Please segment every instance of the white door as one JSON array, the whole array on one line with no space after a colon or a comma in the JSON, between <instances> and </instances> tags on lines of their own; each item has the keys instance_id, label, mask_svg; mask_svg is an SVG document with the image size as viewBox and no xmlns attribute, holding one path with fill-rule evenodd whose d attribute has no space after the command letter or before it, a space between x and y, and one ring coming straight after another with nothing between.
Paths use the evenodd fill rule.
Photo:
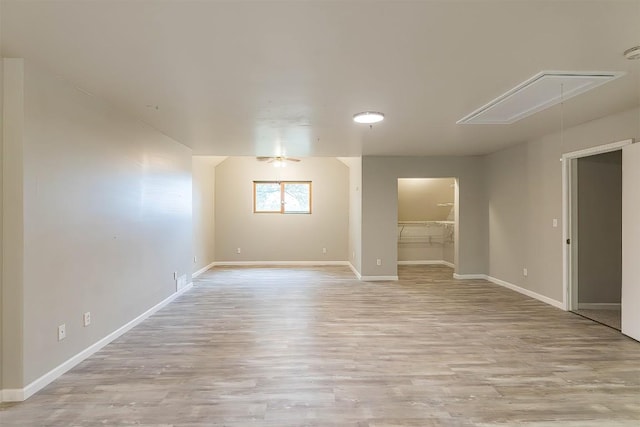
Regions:
<instances>
[{"instance_id":1,"label":"white door","mask_svg":"<svg viewBox=\"0 0 640 427\"><path fill-rule=\"evenodd\" d=\"M640 341L640 143L628 145L623 148L622 172L623 178L622 215L622 333Z\"/></svg>"}]
</instances>

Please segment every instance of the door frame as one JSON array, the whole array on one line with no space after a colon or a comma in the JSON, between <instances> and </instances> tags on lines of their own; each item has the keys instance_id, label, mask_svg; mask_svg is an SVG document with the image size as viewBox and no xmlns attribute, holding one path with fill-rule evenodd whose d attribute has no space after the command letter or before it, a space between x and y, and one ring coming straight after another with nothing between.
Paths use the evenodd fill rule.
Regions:
<instances>
[{"instance_id":1,"label":"door frame","mask_svg":"<svg viewBox=\"0 0 640 427\"><path fill-rule=\"evenodd\" d=\"M562 154L562 211L563 225L562 229L563 259L563 308L567 311L578 309L577 255L577 244L578 238L576 229L577 207L576 199L577 195L577 162L579 158L621 150L626 146L634 143L633 138L616 142ZM570 244L565 243L570 239Z\"/></svg>"}]
</instances>

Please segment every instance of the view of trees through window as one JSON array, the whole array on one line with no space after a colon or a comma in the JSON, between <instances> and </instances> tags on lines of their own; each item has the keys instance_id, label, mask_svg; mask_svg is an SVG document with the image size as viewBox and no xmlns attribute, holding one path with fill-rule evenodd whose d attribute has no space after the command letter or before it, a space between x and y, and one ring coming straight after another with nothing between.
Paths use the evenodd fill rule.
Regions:
<instances>
[{"instance_id":1,"label":"view of trees through window","mask_svg":"<svg viewBox=\"0 0 640 427\"><path fill-rule=\"evenodd\" d=\"M256 181L254 184L254 212L259 213L311 213L311 181L303 181L263 182Z\"/></svg>"}]
</instances>

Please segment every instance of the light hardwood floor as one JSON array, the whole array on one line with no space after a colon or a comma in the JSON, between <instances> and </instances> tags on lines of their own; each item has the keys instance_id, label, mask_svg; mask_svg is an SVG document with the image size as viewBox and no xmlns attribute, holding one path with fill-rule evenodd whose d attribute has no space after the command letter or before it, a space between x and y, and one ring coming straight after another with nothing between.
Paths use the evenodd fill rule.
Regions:
<instances>
[{"instance_id":1,"label":"light hardwood floor","mask_svg":"<svg viewBox=\"0 0 640 427\"><path fill-rule=\"evenodd\" d=\"M399 282L358 282L345 267L289 268L215 268L197 279L195 288L25 402L1 406L0 426L174 425L179 426L505 426L640 426L640 344L607 327L486 282L452 280L450 268L435 266L401 266Z\"/></svg>"},{"instance_id":2,"label":"light hardwood floor","mask_svg":"<svg viewBox=\"0 0 640 427\"><path fill-rule=\"evenodd\" d=\"M587 318L611 327L618 330L621 330L621 309L581 309L573 311L576 313Z\"/></svg>"}]
</instances>

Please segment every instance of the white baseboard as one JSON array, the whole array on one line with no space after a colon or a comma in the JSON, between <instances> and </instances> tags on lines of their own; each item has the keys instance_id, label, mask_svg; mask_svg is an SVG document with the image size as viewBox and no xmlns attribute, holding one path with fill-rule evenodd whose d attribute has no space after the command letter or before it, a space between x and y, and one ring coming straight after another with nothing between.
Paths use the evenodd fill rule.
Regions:
<instances>
[{"instance_id":1,"label":"white baseboard","mask_svg":"<svg viewBox=\"0 0 640 427\"><path fill-rule=\"evenodd\" d=\"M349 265L351 269L359 281L397 281L399 276L363 276L350 262Z\"/></svg>"},{"instance_id":2,"label":"white baseboard","mask_svg":"<svg viewBox=\"0 0 640 427\"><path fill-rule=\"evenodd\" d=\"M416 260L412 261L398 261L397 265L444 265L452 268L456 268L454 264L444 260Z\"/></svg>"},{"instance_id":3,"label":"white baseboard","mask_svg":"<svg viewBox=\"0 0 640 427\"><path fill-rule=\"evenodd\" d=\"M211 264L214 266L339 266L347 266L351 263L347 261L217 261Z\"/></svg>"},{"instance_id":4,"label":"white baseboard","mask_svg":"<svg viewBox=\"0 0 640 427\"><path fill-rule=\"evenodd\" d=\"M533 291L526 289L505 281L495 278L496 277L487 276L487 280L493 283L504 287L525 295L563 310L565 309L564 304L561 302L537 293Z\"/></svg>"},{"instance_id":5,"label":"white baseboard","mask_svg":"<svg viewBox=\"0 0 640 427\"><path fill-rule=\"evenodd\" d=\"M192 274L192 278L195 278L199 276L210 269L211 268L215 266L215 262L211 262L211 263L195 272Z\"/></svg>"},{"instance_id":6,"label":"white baseboard","mask_svg":"<svg viewBox=\"0 0 640 427\"><path fill-rule=\"evenodd\" d=\"M362 276L358 270L349 262L349 266L354 274L358 280L361 280Z\"/></svg>"},{"instance_id":7,"label":"white baseboard","mask_svg":"<svg viewBox=\"0 0 640 427\"><path fill-rule=\"evenodd\" d=\"M218 261L213 263L213 266L349 266L357 278L362 281L397 281L399 276L362 276L349 261Z\"/></svg>"},{"instance_id":8,"label":"white baseboard","mask_svg":"<svg viewBox=\"0 0 640 427\"><path fill-rule=\"evenodd\" d=\"M578 303L578 309L587 309L608 310L620 310L621 308L621 303Z\"/></svg>"},{"instance_id":9,"label":"white baseboard","mask_svg":"<svg viewBox=\"0 0 640 427\"><path fill-rule=\"evenodd\" d=\"M352 271L358 280L364 280L363 277L357 269L348 261L218 261L211 263L209 268L215 266L348 266ZM377 280L397 280L397 276L393 276L396 279L389 279L390 276L383 276L388 278ZM370 280L376 280L375 278Z\"/></svg>"},{"instance_id":10,"label":"white baseboard","mask_svg":"<svg viewBox=\"0 0 640 427\"><path fill-rule=\"evenodd\" d=\"M398 281L398 277L397 275L395 276L361 276L360 279L362 281Z\"/></svg>"},{"instance_id":11,"label":"white baseboard","mask_svg":"<svg viewBox=\"0 0 640 427\"><path fill-rule=\"evenodd\" d=\"M125 333L130 330L167 305L179 296L192 288L193 283L191 282L177 292L174 293L165 299L115 331L106 336L34 381L22 389L8 389L1 392L2 401L9 402L17 402L25 400L86 359Z\"/></svg>"},{"instance_id":12,"label":"white baseboard","mask_svg":"<svg viewBox=\"0 0 640 427\"><path fill-rule=\"evenodd\" d=\"M476 280L480 279L484 280L488 280L487 275L483 274L463 274L453 273L453 278L463 280Z\"/></svg>"},{"instance_id":13,"label":"white baseboard","mask_svg":"<svg viewBox=\"0 0 640 427\"><path fill-rule=\"evenodd\" d=\"M0 402L19 402L25 400L23 397L24 393L23 389L7 389L3 390L0 390Z\"/></svg>"},{"instance_id":14,"label":"white baseboard","mask_svg":"<svg viewBox=\"0 0 640 427\"><path fill-rule=\"evenodd\" d=\"M482 279L530 297L560 309L564 310L564 304L561 302L513 284L485 274L458 274L454 273L454 279L462 279L466 280L471 279L477 280L478 279Z\"/></svg>"}]
</instances>

